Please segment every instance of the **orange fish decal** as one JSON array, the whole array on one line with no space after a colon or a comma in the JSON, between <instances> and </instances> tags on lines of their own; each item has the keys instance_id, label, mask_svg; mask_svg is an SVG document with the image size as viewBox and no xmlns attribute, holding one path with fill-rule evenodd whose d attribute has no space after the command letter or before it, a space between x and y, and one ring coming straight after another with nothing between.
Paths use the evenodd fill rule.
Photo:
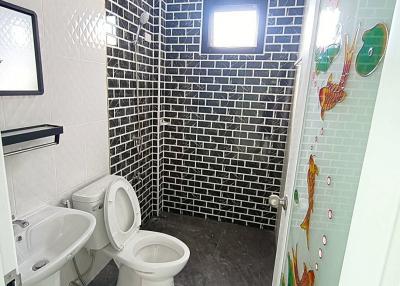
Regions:
<instances>
[{"instance_id":1,"label":"orange fish decal","mask_svg":"<svg viewBox=\"0 0 400 286\"><path fill-rule=\"evenodd\" d=\"M301 279L299 275L298 265L297 248L297 244L296 246L296 250L292 249L293 262L292 269L294 273L295 278L294 276L295 285L298 286L314 286L315 279L315 275L313 270L308 270L307 266L304 262L303 265L304 268L303 273Z\"/></svg>"},{"instance_id":2,"label":"orange fish decal","mask_svg":"<svg viewBox=\"0 0 400 286\"><path fill-rule=\"evenodd\" d=\"M319 92L319 100L321 108L321 119L324 120L325 112L334 108L336 104L341 102L346 98L347 94L344 89L348 78L355 50L355 45L359 31L359 27L350 47L349 45L348 35L346 35L345 52L344 64L341 77L339 83L334 83L332 72L330 75L327 82L327 85L321 88Z\"/></svg>"},{"instance_id":3,"label":"orange fish decal","mask_svg":"<svg viewBox=\"0 0 400 286\"><path fill-rule=\"evenodd\" d=\"M307 244L308 250L309 248L309 239L310 221L311 215L314 209L314 200L315 186L316 176L320 175L319 174L319 170L318 167L315 163L313 155L310 155L309 162L309 166L307 175L308 195L308 209L305 217L303 221L300 226L302 229L306 231Z\"/></svg>"}]
</instances>

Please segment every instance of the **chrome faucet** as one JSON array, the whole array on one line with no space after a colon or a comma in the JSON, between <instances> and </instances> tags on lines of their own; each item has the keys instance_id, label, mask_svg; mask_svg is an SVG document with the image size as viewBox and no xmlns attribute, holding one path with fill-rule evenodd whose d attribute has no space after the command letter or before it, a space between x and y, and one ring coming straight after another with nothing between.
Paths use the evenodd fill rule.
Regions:
<instances>
[{"instance_id":1,"label":"chrome faucet","mask_svg":"<svg viewBox=\"0 0 400 286\"><path fill-rule=\"evenodd\" d=\"M29 226L29 222L25 220L13 220L13 225L17 225L21 227L21 228L25 228Z\"/></svg>"}]
</instances>

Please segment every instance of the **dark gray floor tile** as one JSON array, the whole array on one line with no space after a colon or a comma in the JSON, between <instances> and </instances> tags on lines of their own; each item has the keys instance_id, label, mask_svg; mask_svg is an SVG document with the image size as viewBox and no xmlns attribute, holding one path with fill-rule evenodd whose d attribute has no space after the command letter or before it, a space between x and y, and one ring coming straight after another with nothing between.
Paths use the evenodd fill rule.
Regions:
<instances>
[{"instance_id":1,"label":"dark gray floor tile","mask_svg":"<svg viewBox=\"0 0 400 286\"><path fill-rule=\"evenodd\" d=\"M141 228L144 229L166 233L178 238L187 244L191 252L189 262L182 272L175 277L175 286L268 286L272 284L272 279L275 255L274 232L231 224L172 214L165 214L159 218L154 218ZM89 286L114 286L118 271L113 261L92 282Z\"/></svg>"},{"instance_id":2,"label":"dark gray floor tile","mask_svg":"<svg viewBox=\"0 0 400 286\"><path fill-rule=\"evenodd\" d=\"M118 272L118 268L114 261L111 261L95 278L89 285L90 286L113 286L117 284Z\"/></svg>"}]
</instances>

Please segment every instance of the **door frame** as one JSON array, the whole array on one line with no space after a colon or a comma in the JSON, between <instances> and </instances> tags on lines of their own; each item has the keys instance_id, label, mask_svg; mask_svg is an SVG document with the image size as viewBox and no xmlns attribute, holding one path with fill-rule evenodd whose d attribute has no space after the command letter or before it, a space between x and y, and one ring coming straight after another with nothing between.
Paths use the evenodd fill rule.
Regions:
<instances>
[{"instance_id":1,"label":"door frame","mask_svg":"<svg viewBox=\"0 0 400 286\"><path fill-rule=\"evenodd\" d=\"M14 240L14 236L12 222L12 216L11 212L9 196L7 184L6 172L5 167L2 144L0 142L0 230L1 228L0 235L0 279L4 284L3 277L7 275L7 280L17 278L17 264L16 249Z\"/></svg>"},{"instance_id":2,"label":"door frame","mask_svg":"<svg viewBox=\"0 0 400 286\"><path fill-rule=\"evenodd\" d=\"M288 197L287 211L283 210L278 212L278 221L277 225L279 233L278 236L275 262L273 278L273 286L279 286L285 259L286 247L288 240L288 234L290 225L290 221L292 213L292 201L295 184L296 174L300 149L301 138L304 122L306 104L309 87L309 79L313 66L313 53L309 52L313 50L317 32L319 11L321 0L308 0L305 9L304 22L302 32L301 50L297 64L296 80L296 84L292 102L292 108L289 132L287 154L286 178L284 178L284 191L283 195Z\"/></svg>"},{"instance_id":3,"label":"door frame","mask_svg":"<svg viewBox=\"0 0 400 286\"><path fill-rule=\"evenodd\" d=\"M398 66L400 62L400 38L390 36L376 102L355 204L340 279L339 286L356 285L371 285L388 286L399 285L398 278L400 242L400 192L397 180L400 173L399 163L400 159L400 134L396 131L400 121L398 87L394 83L398 81ZM293 122L289 140L290 144L285 191L288 198L288 211L281 214L280 230L274 271L273 286L279 286L281 274L284 266L285 256L291 213L295 174L299 152L300 138L302 131L307 91L304 76L309 76L311 66L303 59L302 68L298 72L293 110L293 117L300 119ZM400 35L400 1L396 1L390 35ZM312 36L307 35L307 21L303 30L305 34L302 44L302 54L307 51L307 36L315 37L318 19L315 18ZM320 0L309 0L310 4L317 2L315 8L319 8ZM391 150L389 155L385 150Z\"/></svg>"}]
</instances>

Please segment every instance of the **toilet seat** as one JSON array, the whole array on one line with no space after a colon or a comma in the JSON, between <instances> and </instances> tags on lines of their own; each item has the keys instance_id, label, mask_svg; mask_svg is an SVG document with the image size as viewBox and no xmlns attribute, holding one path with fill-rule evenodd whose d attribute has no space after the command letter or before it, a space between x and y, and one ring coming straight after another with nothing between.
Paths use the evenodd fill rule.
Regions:
<instances>
[{"instance_id":1,"label":"toilet seat","mask_svg":"<svg viewBox=\"0 0 400 286\"><path fill-rule=\"evenodd\" d=\"M130 183L125 178L119 178L111 182L105 194L104 209L104 217L106 229L110 242L114 249L121 251L125 246L127 241L138 232L141 222L141 214L138 199L134 190Z\"/></svg>"}]
</instances>

